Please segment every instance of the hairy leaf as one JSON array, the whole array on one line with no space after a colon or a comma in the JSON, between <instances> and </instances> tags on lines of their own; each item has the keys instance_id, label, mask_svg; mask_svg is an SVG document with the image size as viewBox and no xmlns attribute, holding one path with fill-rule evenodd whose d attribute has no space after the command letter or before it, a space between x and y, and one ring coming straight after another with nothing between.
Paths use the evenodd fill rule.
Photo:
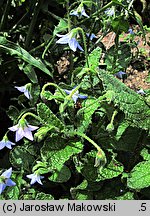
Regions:
<instances>
[{"instance_id":1,"label":"hairy leaf","mask_svg":"<svg viewBox=\"0 0 150 216\"><path fill-rule=\"evenodd\" d=\"M150 186L150 162L149 160L147 161L141 162L136 165L132 170L130 173L128 178L127 179L127 186L130 188L134 189L139 190L143 188L148 187Z\"/></svg>"}]
</instances>

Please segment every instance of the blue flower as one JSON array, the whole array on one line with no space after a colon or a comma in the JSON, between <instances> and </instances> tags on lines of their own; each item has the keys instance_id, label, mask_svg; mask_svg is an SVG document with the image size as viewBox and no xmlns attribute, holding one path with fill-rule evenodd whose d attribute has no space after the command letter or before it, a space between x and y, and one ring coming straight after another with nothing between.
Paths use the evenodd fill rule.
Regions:
<instances>
[{"instance_id":1,"label":"blue flower","mask_svg":"<svg viewBox=\"0 0 150 216\"><path fill-rule=\"evenodd\" d=\"M93 32L92 34L86 33L87 37L91 36L90 37L90 40L93 40L93 38L97 38Z\"/></svg>"},{"instance_id":2,"label":"blue flower","mask_svg":"<svg viewBox=\"0 0 150 216\"><path fill-rule=\"evenodd\" d=\"M37 182L42 185L43 183L41 181L42 178L43 180L44 176L41 176L35 173L25 176L30 179L31 179L30 185L31 183L31 185Z\"/></svg>"},{"instance_id":3,"label":"blue flower","mask_svg":"<svg viewBox=\"0 0 150 216\"><path fill-rule=\"evenodd\" d=\"M9 168L9 169L2 173L2 175L0 177L0 194L3 192L7 185L8 186L14 186L17 184L10 179L12 172L12 168Z\"/></svg>"},{"instance_id":4,"label":"blue flower","mask_svg":"<svg viewBox=\"0 0 150 216\"><path fill-rule=\"evenodd\" d=\"M12 145L14 145L16 144L8 140L7 136L5 135L2 140L1 142L0 140L0 150L1 150L5 147L9 148L7 149L12 149Z\"/></svg>"},{"instance_id":5,"label":"blue flower","mask_svg":"<svg viewBox=\"0 0 150 216\"><path fill-rule=\"evenodd\" d=\"M32 84L27 84L24 86L19 87L15 86L16 90L17 89L21 92L23 92L25 96L29 99L32 99L32 97L29 91L30 86L29 88L29 86Z\"/></svg>"},{"instance_id":6,"label":"blue flower","mask_svg":"<svg viewBox=\"0 0 150 216\"><path fill-rule=\"evenodd\" d=\"M113 75L120 79L124 79L122 78L127 74L125 72L121 71L120 71L117 73Z\"/></svg>"},{"instance_id":7,"label":"blue flower","mask_svg":"<svg viewBox=\"0 0 150 216\"><path fill-rule=\"evenodd\" d=\"M18 124L9 128L8 129L14 132L15 130L16 132L15 141L17 142L23 138L24 137L28 138L29 140L33 141L33 137L32 132L33 131L39 128L36 126L29 125L26 120L22 119L21 119Z\"/></svg>"},{"instance_id":8,"label":"blue flower","mask_svg":"<svg viewBox=\"0 0 150 216\"><path fill-rule=\"evenodd\" d=\"M131 27L130 29L129 27L128 31L132 36L134 33L134 32Z\"/></svg>"},{"instance_id":9,"label":"blue flower","mask_svg":"<svg viewBox=\"0 0 150 216\"><path fill-rule=\"evenodd\" d=\"M141 89L137 91L138 94L145 95L146 94L143 89Z\"/></svg>"},{"instance_id":10,"label":"blue flower","mask_svg":"<svg viewBox=\"0 0 150 216\"><path fill-rule=\"evenodd\" d=\"M105 14L108 16L113 16L115 13L114 8L108 8L105 10Z\"/></svg>"},{"instance_id":11,"label":"blue flower","mask_svg":"<svg viewBox=\"0 0 150 216\"><path fill-rule=\"evenodd\" d=\"M61 44L68 44L71 50L73 50L75 52L77 49L78 48L82 51L84 51L82 47L81 47L76 39L73 35L71 31L70 33L69 33L65 35L58 35L57 33L57 36L62 37L57 41L56 42L56 43Z\"/></svg>"},{"instance_id":12,"label":"blue flower","mask_svg":"<svg viewBox=\"0 0 150 216\"><path fill-rule=\"evenodd\" d=\"M86 13L84 7L80 5L77 9L69 13L71 14L69 15L73 15L79 17L84 16L88 18L89 17Z\"/></svg>"},{"instance_id":13,"label":"blue flower","mask_svg":"<svg viewBox=\"0 0 150 216\"><path fill-rule=\"evenodd\" d=\"M78 89L72 96L73 101L76 103L78 98L85 99L88 97L84 95L80 95ZM67 89L63 90L69 95L71 94L75 87L71 90L65 90Z\"/></svg>"}]
</instances>

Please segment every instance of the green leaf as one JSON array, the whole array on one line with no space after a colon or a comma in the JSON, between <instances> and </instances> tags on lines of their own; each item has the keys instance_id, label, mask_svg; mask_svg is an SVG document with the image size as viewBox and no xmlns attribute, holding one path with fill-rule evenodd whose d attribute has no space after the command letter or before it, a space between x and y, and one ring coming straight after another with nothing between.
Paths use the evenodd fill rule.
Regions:
<instances>
[{"instance_id":1,"label":"green leaf","mask_svg":"<svg viewBox=\"0 0 150 216\"><path fill-rule=\"evenodd\" d=\"M115 135L117 142L119 140L128 127L129 126L128 122L124 121L122 122L121 123L117 129L117 130L116 137Z\"/></svg>"},{"instance_id":2,"label":"green leaf","mask_svg":"<svg viewBox=\"0 0 150 216\"><path fill-rule=\"evenodd\" d=\"M123 165L121 165L118 161L117 162L114 158L107 166L102 169L102 172L100 172L97 179L96 180L96 181L100 181L108 179L112 179L112 178L116 177L122 173L124 169Z\"/></svg>"},{"instance_id":3,"label":"green leaf","mask_svg":"<svg viewBox=\"0 0 150 216\"><path fill-rule=\"evenodd\" d=\"M64 31L68 28L68 24L64 19L60 19L59 24L56 26L55 27L53 34L54 35L58 34L59 32L63 32Z\"/></svg>"},{"instance_id":4,"label":"green leaf","mask_svg":"<svg viewBox=\"0 0 150 216\"><path fill-rule=\"evenodd\" d=\"M44 72L45 73L51 76L52 78L52 75L48 69L46 67L41 61L37 60L32 56L24 49L22 48L18 45L13 42L12 42L8 40L4 37L0 36L0 48L6 52L7 54L7 52L12 55L17 55L19 58L33 66L37 67L38 68Z\"/></svg>"},{"instance_id":5,"label":"green leaf","mask_svg":"<svg viewBox=\"0 0 150 216\"><path fill-rule=\"evenodd\" d=\"M134 200L134 193L130 192L128 192L120 196L113 198L116 200Z\"/></svg>"},{"instance_id":6,"label":"green leaf","mask_svg":"<svg viewBox=\"0 0 150 216\"><path fill-rule=\"evenodd\" d=\"M83 148L83 144L81 142L77 142L65 139L58 135L55 135L51 137L53 138L47 138L45 142L44 141L44 145L41 150L41 155L43 160L48 162L49 164L49 168L53 170L57 170L60 171L66 161L68 161L72 156L77 154L81 152Z\"/></svg>"},{"instance_id":7,"label":"green leaf","mask_svg":"<svg viewBox=\"0 0 150 216\"><path fill-rule=\"evenodd\" d=\"M52 195L43 193L44 192L40 192L36 194L35 200L54 200L54 197Z\"/></svg>"},{"instance_id":8,"label":"green leaf","mask_svg":"<svg viewBox=\"0 0 150 216\"><path fill-rule=\"evenodd\" d=\"M123 32L127 32L129 28L129 24L127 20L125 20L123 16L119 16L117 17L112 21L112 25L113 31L117 34L121 34Z\"/></svg>"},{"instance_id":9,"label":"green leaf","mask_svg":"<svg viewBox=\"0 0 150 216\"><path fill-rule=\"evenodd\" d=\"M86 99L84 103L84 107L78 111L77 115L80 120L79 126L78 126L77 130L82 133L86 130L87 130L87 129L92 122L92 117L93 113L97 110L100 105L98 98L97 100L93 98L90 99Z\"/></svg>"},{"instance_id":10,"label":"green leaf","mask_svg":"<svg viewBox=\"0 0 150 216\"><path fill-rule=\"evenodd\" d=\"M54 126L52 125L48 126L44 126L38 129L36 133L35 132L34 137L37 142L41 142L48 134L53 128L54 130Z\"/></svg>"},{"instance_id":11,"label":"green leaf","mask_svg":"<svg viewBox=\"0 0 150 216\"><path fill-rule=\"evenodd\" d=\"M7 114L12 121L18 120L17 119L19 115L19 111L15 106L11 105L10 105L8 110L7 113Z\"/></svg>"},{"instance_id":12,"label":"green leaf","mask_svg":"<svg viewBox=\"0 0 150 216\"><path fill-rule=\"evenodd\" d=\"M102 51L103 50L99 47L98 47L92 51L89 55L88 58L89 65L90 71L88 68L87 62L85 65L83 69L78 73L77 77L80 78L85 74L87 74L88 71L90 74L94 73L94 69L98 67L99 66L99 62Z\"/></svg>"},{"instance_id":13,"label":"green leaf","mask_svg":"<svg viewBox=\"0 0 150 216\"><path fill-rule=\"evenodd\" d=\"M42 119L44 124L46 124L46 126L51 127L51 126L56 127L62 130L64 127L63 123L59 120L55 114L50 110L50 108L43 103L39 103L38 105L37 103L37 112L40 118Z\"/></svg>"},{"instance_id":14,"label":"green leaf","mask_svg":"<svg viewBox=\"0 0 150 216\"><path fill-rule=\"evenodd\" d=\"M71 175L70 169L66 166L65 165L59 170L58 170L48 178L50 181L61 183L66 182L70 179Z\"/></svg>"},{"instance_id":15,"label":"green leaf","mask_svg":"<svg viewBox=\"0 0 150 216\"><path fill-rule=\"evenodd\" d=\"M13 186L8 188L7 189L6 199L13 200L18 200L19 198L19 196L20 192L18 187L17 186Z\"/></svg>"},{"instance_id":16,"label":"green leaf","mask_svg":"<svg viewBox=\"0 0 150 216\"><path fill-rule=\"evenodd\" d=\"M149 187L150 185L150 161L143 161L145 162L141 162L136 165L131 171L128 178L127 179L127 186L132 189L139 190L143 188Z\"/></svg>"},{"instance_id":17,"label":"green leaf","mask_svg":"<svg viewBox=\"0 0 150 216\"><path fill-rule=\"evenodd\" d=\"M34 69L29 63L28 65L26 65L23 69L24 73L27 75L31 82L36 83L38 83L38 79Z\"/></svg>"},{"instance_id":18,"label":"green leaf","mask_svg":"<svg viewBox=\"0 0 150 216\"><path fill-rule=\"evenodd\" d=\"M145 102L142 97L135 92L129 88L123 83L119 80L110 74L105 71L101 70L97 70L99 78L103 81L103 86L105 91L109 91L108 90L114 91L114 95L113 100L115 107L119 107L117 108L124 112L125 116L125 120L127 120L130 126L132 126L148 130L150 129L150 118L149 107Z\"/></svg>"},{"instance_id":19,"label":"green leaf","mask_svg":"<svg viewBox=\"0 0 150 216\"><path fill-rule=\"evenodd\" d=\"M144 148L143 150L142 148L141 155L142 156L144 160L149 160L150 162L150 154L148 149Z\"/></svg>"},{"instance_id":20,"label":"green leaf","mask_svg":"<svg viewBox=\"0 0 150 216\"><path fill-rule=\"evenodd\" d=\"M35 159L34 158L25 147L21 146L15 146L10 153L10 161L13 166L17 168L23 168L25 170L29 170L32 166Z\"/></svg>"}]
</instances>

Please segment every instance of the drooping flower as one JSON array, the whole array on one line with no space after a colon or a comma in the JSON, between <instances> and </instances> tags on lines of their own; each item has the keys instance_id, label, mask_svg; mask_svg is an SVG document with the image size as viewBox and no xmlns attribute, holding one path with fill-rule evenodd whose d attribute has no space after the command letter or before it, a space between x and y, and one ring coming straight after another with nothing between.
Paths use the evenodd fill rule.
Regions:
<instances>
[{"instance_id":1,"label":"drooping flower","mask_svg":"<svg viewBox=\"0 0 150 216\"><path fill-rule=\"evenodd\" d=\"M97 38L94 33L90 34L88 33L86 34L88 38L89 36L91 41L92 40L94 39L92 38Z\"/></svg>"},{"instance_id":2,"label":"drooping flower","mask_svg":"<svg viewBox=\"0 0 150 216\"><path fill-rule=\"evenodd\" d=\"M7 185L8 186L14 186L17 184L10 179L12 172L12 168L9 168L9 169L2 173L2 175L0 177L0 194L3 192Z\"/></svg>"},{"instance_id":3,"label":"drooping flower","mask_svg":"<svg viewBox=\"0 0 150 216\"><path fill-rule=\"evenodd\" d=\"M135 32L131 29L133 28L129 28L128 30L129 34L133 35L134 33Z\"/></svg>"},{"instance_id":4,"label":"drooping flower","mask_svg":"<svg viewBox=\"0 0 150 216\"><path fill-rule=\"evenodd\" d=\"M23 86L20 87L16 86L14 87L17 89L21 92L25 94L24 95L29 99L33 99L32 98L30 91L29 91L31 84L30 83Z\"/></svg>"},{"instance_id":5,"label":"drooping flower","mask_svg":"<svg viewBox=\"0 0 150 216\"><path fill-rule=\"evenodd\" d=\"M16 131L15 139L16 141L17 142L23 138L24 137L25 137L30 140L33 141L33 137L32 132L33 131L39 128L40 127L29 125L25 119L21 119L18 123L18 124L9 128L8 129L14 132Z\"/></svg>"},{"instance_id":6,"label":"drooping flower","mask_svg":"<svg viewBox=\"0 0 150 216\"><path fill-rule=\"evenodd\" d=\"M116 13L115 12L114 8L108 8L105 10L105 14L108 16L112 16Z\"/></svg>"},{"instance_id":7,"label":"drooping flower","mask_svg":"<svg viewBox=\"0 0 150 216\"><path fill-rule=\"evenodd\" d=\"M42 185L44 184L41 182L41 179L45 178L43 177L45 176L41 176L35 173L25 176L30 179L31 179L30 185L31 183L31 185L37 182Z\"/></svg>"},{"instance_id":8,"label":"drooping flower","mask_svg":"<svg viewBox=\"0 0 150 216\"><path fill-rule=\"evenodd\" d=\"M126 72L120 71L119 72L114 74L114 76L115 76L120 79L124 79L122 78L128 74L124 73Z\"/></svg>"},{"instance_id":9,"label":"drooping flower","mask_svg":"<svg viewBox=\"0 0 150 216\"><path fill-rule=\"evenodd\" d=\"M79 5L79 7L77 9L70 12L70 15L73 15L79 17L84 16L88 18L89 17L86 13L84 7L81 5Z\"/></svg>"},{"instance_id":10,"label":"drooping flower","mask_svg":"<svg viewBox=\"0 0 150 216\"><path fill-rule=\"evenodd\" d=\"M6 134L0 142L0 150L1 150L6 147L9 149L12 149L12 145L14 145L16 144L8 140L7 136Z\"/></svg>"},{"instance_id":11,"label":"drooping flower","mask_svg":"<svg viewBox=\"0 0 150 216\"><path fill-rule=\"evenodd\" d=\"M85 99L88 97L84 95L80 95L78 89L72 96L73 101L76 103L78 98ZM71 90L65 90L67 89L63 90L69 95L71 94L74 89L74 88Z\"/></svg>"},{"instance_id":12,"label":"drooping flower","mask_svg":"<svg viewBox=\"0 0 150 216\"><path fill-rule=\"evenodd\" d=\"M143 89L141 89L137 91L138 94L145 95L146 94Z\"/></svg>"},{"instance_id":13,"label":"drooping flower","mask_svg":"<svg viewBox=\"0 0 150 216\"><path fill-rule=\"evenodd\" d=\"M83 49L78 42L75 37L73 33L71 32L73 31L69 32L69 33L65 35L61 35L57 34L57 36L62 37L57 41L56 42L56 43L61 44L68 44L71 50L73 50L75 52L77 49L78 47L81 51L85 51Z\"/></svg>"}]
</instances>

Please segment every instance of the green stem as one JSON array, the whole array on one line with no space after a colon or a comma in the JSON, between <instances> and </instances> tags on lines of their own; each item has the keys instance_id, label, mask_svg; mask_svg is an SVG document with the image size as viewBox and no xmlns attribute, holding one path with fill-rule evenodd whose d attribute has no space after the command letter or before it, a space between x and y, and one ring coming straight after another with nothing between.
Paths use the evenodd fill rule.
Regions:
<instances>
[{"instance_id":1,"label":"green stem","mask_svg":"<svg viewBox=\"0 0 150 216\"><path fill-rule=\"evenodd\" d=\"M31 23L29 27L25 43L25 49L29 50L29 48L32 38L33 31L36 23L39 12L40 12L41 6L43 2L43 0L39 0L38 3L37 7L35 3L35 5L33 19L32 17Z\"/></svg>"},{"instance_id":2,"label":"green stem","mask_svg":"<svg viewBox=\"0 0 150 216\"><path fill-rule=\"evenodd\" d=\"M61 94L65 97L66 95L63 91L57 84L53 83L48 83L44 85L41 92L41 97L43 93L48 86L53 86L58 89Z\"/></svg>"},{"instance_id":3,"label":"green stem","mask_svg":"<svg viewBox=\"0 0 150 216\"><path fill-rule=\"evenodd\" d=\"M90 138L84 134L76 131L75 134L81 137L82 137L92 144L98 151L99 153L100 151L105 158L105 153L103 151L100 147L101 146L99 146Z\"/></svg>"},{"instance_id":4,"label":"green stem","mask_svg":"<svg viewBox=\"0 0 150 216\"><path fill-rule=\"evenodd\" d=\"M111 124L113 124L115 116L117 115L118 111L116 109L113 113L110 123Z\"/></svg>"},{"instance_id":5,"label":"green stem","mask_svg":"<svg viewBox=\"0 0 150 216\"><path fill-rule=\"evenodd\" d=\"M44 42L38 46L29 51L29 53L33 53L38 50L45 46L46 43L47 45L47 41L45 42Z\"/></svg>"},{"instance_id":6,"label":"green stem","mask_svg":"<svg viewBox=\"0 0 150 216\"><path fill-rule=\"evenodd\" d=\"M53 42L55 37L56 36L53 36L48 43L48 44L44 50L42 54L42 59L44 59L46 53Z\"/></svg>"},{"instance_id":7,"label":"green stem","mask_svg":"<svg viewBox=\"0 0 150 216\"><path fill-rule=\"evenodd\" d=\"M11 4L11 0L7 0L6 6L4 12L3 17L2 15L0 26L0 31L2 31L7 22L9 12Z\"/></svg>"},{"instance_id":8,"label":"green stem","mask_svg":"<svg viewBox=\"0 0 150 216\"><path fill-rule=\"evenodd\" d=\"M84 48L86 60L88 68L89 68L88 54L86 41L86 37L84 32L82 28L78 27L77 26L76 30L81 32L83 40Z\"/></svg>"},{"instance_id":9,"label":"green stem","mask_svg":"<svg viewBox=\"0 0 150 216\"><path fill-rule=\"evenodd\" d=\"M41 118L30 112L26 112L28 113L23 114L21 118L23 120L28 116L32 116L33 117L41 122ZM19 117L18 118L19 120Z\"/></svg>"}]
</instances>

